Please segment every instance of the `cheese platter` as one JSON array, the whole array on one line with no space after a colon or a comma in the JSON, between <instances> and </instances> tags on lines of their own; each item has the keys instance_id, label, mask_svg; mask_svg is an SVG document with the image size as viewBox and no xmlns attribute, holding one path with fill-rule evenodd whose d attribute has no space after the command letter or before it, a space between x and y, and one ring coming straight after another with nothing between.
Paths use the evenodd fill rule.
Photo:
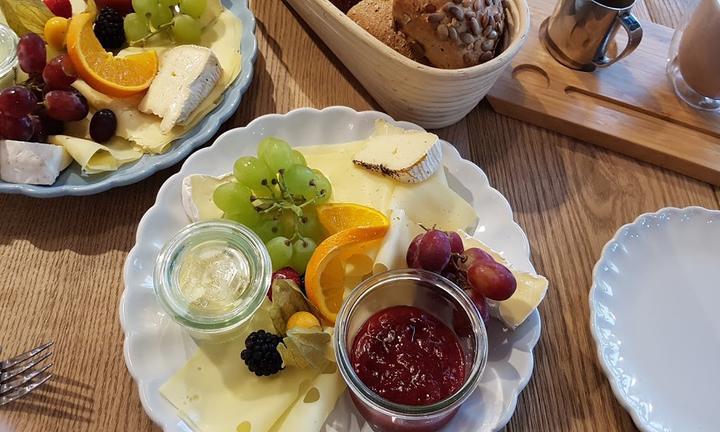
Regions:
<instances>
[{"instance_id":1,"label":"cheese platter","mask_svg":"<svg viewBox=\"0 0 720 432\"><path fill-rule=\"evenodd\" d=\"M127 10L120 12L101 1L86 3L73 0L71 13L66 17L49 15L41 28L26 32L18 39L15 67L0 93L0 108L5 107L0 122L0 166L0 193L12 193L40 197L93 194L136 182L183 159L196 148L206 143L236 109L252 78L257 45L254 33L255 23L246 0L218 0L179 2L127 1ZM25 109L11 104L17 99L31 102ZM32 122L31 127L21 128L23 122Z\"/></svg>"}]
</instances>

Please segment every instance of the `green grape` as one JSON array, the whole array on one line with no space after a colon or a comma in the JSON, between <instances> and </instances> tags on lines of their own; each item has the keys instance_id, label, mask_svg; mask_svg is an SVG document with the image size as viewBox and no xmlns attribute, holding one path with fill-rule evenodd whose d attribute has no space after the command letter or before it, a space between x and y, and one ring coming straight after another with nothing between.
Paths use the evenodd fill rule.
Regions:
<instances>
[{"instance_id":1,"label":"green grape","mask_svg":"<svg viewBox=\"0 0 720 432\"><path fill-rule=\"evenodd\" d=\"M249 156L239 158L235 163L233 172L236 179L242 184L248 187L261 196L267 191L266 187L262 185L264 179L269 186L272 178L275 178L271 174L266 164L255 157Z\"/></svg>"},{"instance_id":2,"label":"green grape","mask_svg":"<svg viewBox=\"0 0 720 432\"><path fill-rule=\"evenodd\" d=\"M280 236L280 224L278 220L269 220L261 221L254 230L263 241L263 242L267 242L276 237Z\"/></svg>"},{"instance_id":3,"label":"green grape","mask_svg":"<svg viewBox=\"0 0 720 432\"><path fill-rule=\"evenodd\" d=\"M238 213L225 213L224 218L244 225L251 229L251 230L256 231L260 218L259 214L255 210Z\"/></svg>"},{"instance_id":4,"label":"green grape","mask_svg":"<svg viewBox=\"0 0 720 432\"><path fill-rule=\"evenodd\" d=\"M158 7L151 17L151 22L154 27L157 28L170 22L171 22L174 16L173 12L167 7Z\"/></svg>"},{"instance_id":5,"label":"green grape","mask_svg":"<svg viewBox=\"0 0 720 432\"><path fill-rule=\"evenodd\" d=\"M324 175L322 172L316 169L312 169L316 176L315 178L316 192L320 197L317 201L317 203L323 203L329 200L332 194L332 186L330 182Z\"/></svg>"},{"instance_id":6,"label":"green grape","mask_svg":"<svg viewBox=\"0 0 720 432\"><path fill-rule=\"evenodd\" d=\"M292 150L292 158L293 164L301 165L303 166L307 166L307 162L302 153L296 150Z\"/></svg>"},{"instance_id":7,"label":"green grape","mask_svg":"<svg viewBox=\"0 0 720 432\"><path fill-rule=\"evenodd\" d=\"M185 14L180 14L174 18L174 24L172 28L173 36L175 40L178 44L196 44L200 42L201 36L201 26L197 20Z\"/></svg>"},{"instance_id":8,"label":"green grape","mask_svg":"<svg viewBox=\"0 0 720 432\"><path fill-rule=\"evenodd\" d=\"M304 216L300 222L299 229L303 236L312 238L317 242L319 242L325 238L325 231L320 223L316 213L313 209L305 207L304 210Z\"/></svg>"},{"instance_id":9,"label":"green grape","mask_svg":"<svg viewBox=\"0 0 720 432\"><path fill-rule=\"evenodd\" d=\"M126 39L131 42L139 40L146 36L150 32L147 21L143 16L136 13L131 13L126 16L123 23Z\"/></svg>"},{"instance_id":10,"label":"green grape","mask_svg":"<svg viewBox=\"0 0 720 432\"><path fill-rule=\"evenodd\" d=\"M133 9L137 14L146 19L151 16L154 15L158 7L157 0L132 0L132 5Z\"/></svg>"},{"instance_id":11,"label":"green grape","mask_svg":"<svg viewBox=\"0 0 720 432\"><path fill-rule=\"evenodd\" d=\"M272 262L273 271L286 267L290 264L293 254L293 248L288 238L284 237L275 237L266 243L267 248Z\"/></svg>"},{"instance_id":12,"label":"green grape","mask_svg":"<svg viewBox=\"0 0 720 432\"><path fill-rule=\"evenodd\" d=\"M315 194L315 188L311 185L316 176L312 170L305 166L296 164L289 167L284 173L285 184L288 190L291 194L300 197L301 195L304 199L308 200L313 198Z\"/></svg>"},{"instance_id":13,"label":"green grape","mask_svg":"<svg viewBox=\"0 0 720 432\"><path fill-rule=\"evenodd\" d=\"M280 232L284 235L288 237L292 237L296 232L296 228L297 216L293 212L289 210L284 210L280 216L279 219Z\"/></svg>"},{"instance_id":14,"label":"green grape","mask_svg":"<svg viewBox=\"0 0 720 432\"><path fill-rule=\"evenodd\" d=\"M202 15L206 8L207 0L180 0L179 7L181 12L190 16L194 18L199 19Z\"/></svg>"},{"instance_id":15,"label":"green grape","mask_svg":"<svg viewBox=\"0 0 720 432\"><path fill-rule=\"evenodd\" d=\"M292 150L289 144L286 142L273 137L268 137L261 141L258 146L258 157L263 161L264 161L272 173L275 173L281 169L286 169L293 165L293 159Z\"/></svg>"},{"instance_id":16,"label":"green grape","mask_svg":"<svg viewBox=\"0 0 720 432\"><path fill-rule=\"evenodd\" d=\"M159 0L159 2L160 6L170 8L173 6L177 5L179 2L179 0Z\"/></svg>"},{"instance_id":17,"label":"green grape","mask_svg":"<svg viewBox=\"0 0 720 432\"><path fill-rule=\"evenodd\" d=\"M250 200L252 193L248 187L237 183L232 182L218 186L213 193L213 199L218 208L227 214L238 215L249 214L253 213L258 215Z\"/></svg>"},{"instance_id":18,"label":"green grape","mask_svg":"<svg viewBox=\"0 0 720 432\"><path fill-rule=\"evenodd\" d=\"M311 238L302 238L295 241L292 246L292 250L291 267L301 274L305 273L308 263L312 255L316 248L316 244Z\"/></svg>"}]
</instances>

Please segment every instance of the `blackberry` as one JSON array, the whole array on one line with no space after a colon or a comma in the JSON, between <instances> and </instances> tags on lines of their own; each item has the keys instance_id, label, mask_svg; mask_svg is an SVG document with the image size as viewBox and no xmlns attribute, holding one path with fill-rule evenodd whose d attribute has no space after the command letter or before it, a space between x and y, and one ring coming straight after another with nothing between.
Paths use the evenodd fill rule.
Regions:
<instances>
[{"instance_id":1,"label":"blackberry","mask_svg":"<svg viewBox=\"0 0 720 432\"><path fill-rule=\"evenodd\" d=\"M107 50L115 50L121 48L126 41L123 24L123 18L115 9L106 6L100 9L100 12L95 22L94 29L94 33L103 47Z\"/></svg>"},{"instance_id":2,"label":"blackberry","mask_svg":"<svg viewBox=\"0 0 720 432\"><path fill-rule=\"evenodd\" d=\"M269 376L279 372L282 368L282 359L276 347L283 341L281 337L267 332L263 330L252 332L245 340L245 348L241 353L241 358L245 363L250 371L257 376Z\"/></svg>"}]
</instances>

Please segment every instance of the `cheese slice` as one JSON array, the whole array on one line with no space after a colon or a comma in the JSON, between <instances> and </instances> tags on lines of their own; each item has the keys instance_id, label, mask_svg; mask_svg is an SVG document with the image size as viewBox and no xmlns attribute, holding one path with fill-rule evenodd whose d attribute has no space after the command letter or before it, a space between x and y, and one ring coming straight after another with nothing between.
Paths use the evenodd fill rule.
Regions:
<instances>
[{"instance_id":1,"label":"cheese slice","mask_svg":"<svg viewBox=\"0 0 720 432\"><path fill-rule=\"evenodd\" d=\"M81 167L84 174L95 174L110 171L114 171L124 164L138 160L144 154L125 140L116 136L105 144L99 144L91 140L64 135L49 136L49 142L63 147Z\"/></svg>"},{"instance_id":2,"label":"cheese slice","mask_svg":"<svg viewBox=\"0 0 720 432\"><path fill-rule=\"evenodd\" d=\"M205 47L193 45L181 45L166 51L160 58L158 73L139 105L139 111L149 114L154 114L162 118L160 126L161 132L166 133L178 124L185 124L190 115L209 94L216 85L221 76L222 71L217 58L211 50Z\"/></svg>"},{"instance_id":3,"label":"cheese slice","mask_svg":"<svg viewBox=\"0 0 720 432\"><path fill-rule=\"evenodd\" d=\"M52 185L59 175L73 160L67 151L60 146L48 144L10 140L0 140L0 179L6 182L41 185Z\"/></svg>"},{"instance_id":4,"label":"cheese slice","mask_svg":"<svg viewBox=\"0 0 720 432\"><path fill-rule=\"evenodd\" d=\"M459 231L466 249L477 247L491 254L493 258L511 271L517 282L516 292L508 299L504 301L493 301L488 299L491 315L499 319L508 327L514 329L523 323L527 318L539 305L545 297L549 284L545 277L517 270L501 255L482 242L464 232Z\"/></svg>"},{"instance_id":5,"label":"cheese slice","mask_svg":"<svg viewBox=\"0 0 720 432\"><path fill-rule=\"evenodd\" d=\"M195 174L183 178L181 189L181 201L186 214L191 221L194 222L205 220L222 218L224 212L215 205L213 198L213 194L216 188L221 185L232 181L233 177L231 173L220 177L216 177L204 175Z\"/></svg>"},{"instance_id":6,"label":"cheese slice","mask_svg":"<svg viewBox=\"0 0 720 432\"><path fill-rule=\"evenodd\" d=\"M357 165L376 173L406 183L418 183L426 180L432 176L442 164L442 150L441 143L436 135L430 133L415 131L404 131L399 134L383 134L371 136L367 141L366 145L361 151L354 155L353 162Z\"/></svg>"}]
</instances>

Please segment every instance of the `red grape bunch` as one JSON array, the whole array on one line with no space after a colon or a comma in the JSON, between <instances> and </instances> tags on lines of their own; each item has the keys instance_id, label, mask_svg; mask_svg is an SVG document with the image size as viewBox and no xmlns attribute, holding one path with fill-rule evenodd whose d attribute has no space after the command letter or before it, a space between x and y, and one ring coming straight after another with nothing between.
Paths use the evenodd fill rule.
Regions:
<instances>
[{"instance_id":1,"label":"red grape bunch","mask_svg":"<svg viewBox=\"0 0 720 432\"><path fill-rule=\"evenodd\" d=\"M70 86L77 77L70 58L65 54L59 55L47 62L45 41L36 33L29 33L21 36L17 49L20 68L31 77L25 83L5 89L0 92L0 138L24 141L46 142L48 135L62 133L62 122L83 120L88 114L90 108L85 98Z\"/></svg>"},{"instance_id":2,"label":"red grape bunch","mask_svg":"<svg viewBox=\"0 0 720 432\"><path fill-rule=\"evenodd\" d=\"M409 246L406 257L407 265L412 268L423 269L443 275L458 285L461 289L470 290L469 294L485 321L489 320L489 311L486 299L501 301L509 299L515 292L517 283L515 278L508 268L495 260L490 254L479 248L472 248L465 250L461 237L455 232L446 232L432 228L415 237Z\"/></svg>"}]
</instances>

